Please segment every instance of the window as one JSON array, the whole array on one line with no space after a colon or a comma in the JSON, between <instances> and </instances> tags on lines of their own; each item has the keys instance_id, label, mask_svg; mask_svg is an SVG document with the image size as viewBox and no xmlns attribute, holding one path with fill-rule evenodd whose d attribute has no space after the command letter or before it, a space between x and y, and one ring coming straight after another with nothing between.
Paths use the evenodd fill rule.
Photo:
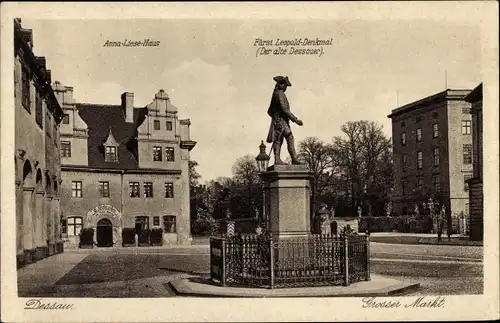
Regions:
<instances>
[{"instance_id":1,"label":"window","mask_svg":"<svg viewBox=\"0 0 500 323\"><path fill-rule=\"evenodd\" d=\"M440 115L436 112L433 112L432 114L432 118L437 119L439 116Z\"/></svg>"},{"instance_id":2,"label":"window","mask_svg":"<svg viewBox=\"0 0 500 323\"><path fill-rule=\"evenodd\" d=\"M83 221L82 217L68 217L67 220L67 230L68 236L77 236L79 235L83 225Z\"/></svg>"},{"instance_id":3,"label":"window","mask_svg":"<svg viewBox=\"0 0 500 323\"><path fill-rule=\"evenodd\" d=\"M99 181L99 185L100 195L101 198L108 198L110 197L109 190L109 182L107 181Z\"/></svg>"},{"instance_id":4,"label":"window","mask_svg":"<svg viewBox=\"0 0 500 323\"><path fill-rule=\"evenodd\" d=\"M40 127L41 129L43 126L43 107L42 103L43 103L42 99L40 95L37 90L35 101L35 116L36 122Z\"/></svg>"},{"instance_id":5,"label":"window","mask_svg":"<svg viewBox=\"0 0 500 323\"><path fill-rule=\"evenodd\" d=\"M149 217L145 216L139 216L135 217L135 230L137 234L140 234L142 231L150 229L149 228Z\"/></svg>"},{"instance_id":6,"label":"window","mask_svg":"<svg viewBox=\"0 0 500 323\"><path fill-rule=\"evenodd\" d=\"M62 217L60 222L61 226L61 234L67 234L67 220L63 218Z\"/></svg>"},{"instance_id":7,"label":"window","mask_svg":"<svg viewBox=\"0 0 500 323\"><path fill-rule=\"evenodd\" d=\"M130 182L129 185L129 193L130 197L140 197L140 189L139 182Z\"/></svg>"},{"instance_id":8,"label":"window","mask_svg":"<svg viewBox=\"0 0 500 323\"><path fill-rule=\"evenodd\" d=\"M416 132L416 138L417 142L421 142L422 140L422 129L420 128L418 128Z\"/></svg>"},{"instance_id":9,"label":"window","mask_svg":"<svg viewBox=\"0 0 500 323\"><path fill-rule=\"evenodd\" d=\"M174 192L173 183L165 183L165 197L168 198L173 198L174 196Z\"/></svg>"},{"instance_id":10,"label":"window","mask_svg":"<svg viewBox=\"0 0 500 323\"><path fill-rule=\"evenodd\" d=\"M463 147L463 163L466 164L471 164L472 162L472 145L470 144L464 144Z\"/></svg>"},{"instance_id":11,"label":"window","mask_svg":"<svg viewBox=\"0 0 500 323\"><path fill-rule=\"evenodd\" d=\"M153 226L159 226L160 224L160 217L158 216L154 216L153 219Z\"/></svg>"},{"instance_id":12,"label":"window","mask_svg":"<svg viewBox=\"0 0 500 323\"><path fill-rule=\"evenodd\" d=\"M166 147L165 149L166 155L166 161L175 161L174 148L170 147Z\"/></svg>"},{"instance_id":13,"label":"window","mask_svg":"<svg viewBox=\"0 0 500 323\"><path fill-rule=\"evenodd\" d=\"M416 122L418 123L421 122L422 118L421 116L417 116L416 118Z\"/></svg>"},{"instance_id":14,"label":"window","mask_svg":"<svg viewBox=\"0 0 500 323\"><path fill-rule=\"evenodd\" d=\"M69 114L64 114L62 121L63 124L69 124Z\"/></svg>"},{"instance_id":15,"label":"window","mask_svg":"<svg viewBox=\"0 0 500 323\"><path fill-rule=\"evenodd\" d=\"M423 189L423 178L419 177L418 179L417 177L417 189L418 191L422 191Z\"/></svg>"},{"instance_id":16,"label":"window","mask_svg":"<svg viewBox=\"0 0 500 323\"><path fill-rule=\"evenodd\" d=\"M439 125L438 123L434 123L433 126L433 138L438 138L439 136Z\"/></svg>"},{"instance_id":17,"label":"window","mask_svg":"<svg viewBox=\"0 0 500 323\"><path fill-rule=\"evenodd\" d=\"M439 148L434 148L433 153L434 162L434 166L439 166Z\"/></svg>"},{"instance_id":18,"label":"window","mask_svg":"<svg viewBox=\"0 0 500 323\"><path fill-rule=\"evenodd\" d=\"M144 185L144 197L148 198L152 198L153 196L153 183L151 182L145 182Z\"/></svg>"},{"instance_id":19,"label":"window","mask_svg":"<svg viewBox=\"0 0 500 323\"><path fill-rule=\"evenodd\" d=\"M71 157L71 142L67 141L61 141L61 157Z\"/></svg>"},{"instance_id":20,"label":"window","mask_svg":"<svg viewBox=\"0 0 500 323\"><path fill-rule=\"evenodd\" d=\"M417 152L417 167L418 169L422 169L423 163L423 156L421 151Z\"/></svg>"},{"instance_id":21,"label":"window","mask_svg":"<svg viewBox=\"0 0 500 323\"><path fill-rule=\"evenodd\" d=\"M403 154L401 160L402 166L402 170L405 171L407 167L407 155L405 154Z\"/></svg>"},{"instance_id":22,"label":"window","mask_svg":"<svg viewBox=\"0 0 500 323\"><path fill-rule=\"evenodd\" d=\"M404 132L402 133L401 134L401 144L402 146L406 146L406 133Z\"/></svg>"},{"instance_id":23,"label":"window","mask_svg":"<svg viewBox=\"0 0 500 323\"><path fill-rule=\"evenodd\" d=\"M72 197L77 198L81 198L82 196L82 182L80 181L73 181L72 184Z\"/></svg>"},{"instance_id":24,"label":"window","mask_svg":"<svg viewBox=\"0 0 500 323\"><path fill-rule=\"evenodd\" d=\"M154 130L160 130L160 121L158 120L154 120Z\"/></svg>"},{"instance_id":25,"label":"window","mask_svg":"<svg viewBox=\"0 0 500 323\"><path fill-rule=\"evenodd\" d=\"M469 120L462 120L462 134L466 135L471 134L471 121Z\"/></svg>"},{"instance_id":26,"label":"window","mask_svg":"<svg viewBox=\"0 0 500 323\"><path fill-rule=\"evenodd\" d=\"M117 147L115 146L106 146L105 149L105 161L108 162L117 162Z\"/></svg>"},{"instance_id":27,"label":"window","mask_svg":"<svg viewBox=\"0 0 500 323\"><path fill-rule=\"evenodd\" d=\"M171 131L173 130L173 126L172 121L166 121L166 129L167 131Z\"/></svg>"},{"instance_id":28,"label":"window","mask_svg":"<svg viewBox=\"0 0 500 323\"><path fill-rule=\"evenodd\" d=\"M436 193L440 192L440 177L438 176L434 176L433 179L433 187L434 193Z\"/></svg>"},{"instance_id":29,"label":"window","mask_svg":"<svg viewBox=\"0 0 500 323\"><path fill-rule=\"evenodd\" d=\"M160 146L154 146L153 149L153 161L162 161L162 147Z\"/></svg>"},{"instance_id":30,"label":"window","mask_svg":"<svg viewBox=\"0 0 500 323\"><path fill-rule=\"evenodd\" d=\"M174 216L165 216L163 217L164 227L164 232L167 233L176 233L176 217Z\"/></svg>"},{"instance_id":31,"label":"window","mask_svg":"<svg viewBox=\"0 0 500 323\"><path fill-rule=\"evenodd\" d=\"M407 193L407 184L406 180L402 180L404 181L401 181L402 189L402 194L404 197Z\"/></svg>"},{"instance_id":32,"label":"window","mask_svg":"<svg viewBox=\"0 0 500 323\"><path fill-rule=\"evenodd\" d=\"M471 114L471 109L469 108L462 108L462 114Z\"/></svg>"},{"instance_id":33,"label":"window","mask_svg":"<svg viewBox=\"0 0 500 323\"><path fill-rule=\"evenodd\" d=\"M29 72L26 68L22 68L22 104L25 109L29 112L31 112L30 103L31 105L30 90L30 77Z\"/></svg>"},{"instance_id":34,"label":"window","mask_svg":"<svg viewBox=\"0 0 500 323\"><path fill-rule=\"evenodd\" d=\"M471 174L468 174L464 175L464 190L467 191L469 190L469 187L468 180L472 178L472 175Z\"/></svg>"}]
</instances>

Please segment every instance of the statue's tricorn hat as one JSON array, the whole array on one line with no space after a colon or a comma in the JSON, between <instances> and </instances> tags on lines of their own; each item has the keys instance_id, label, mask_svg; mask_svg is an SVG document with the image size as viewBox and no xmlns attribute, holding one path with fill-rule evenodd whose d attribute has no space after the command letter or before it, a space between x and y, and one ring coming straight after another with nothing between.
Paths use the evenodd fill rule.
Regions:
<instances>
[{"instance_id":1,"label":"statue's tricorn hat","mask_svg":"<svg viewBox=\"0 0 500 323\"><path fill-rule=\"evenodd\" d=\"M287 76L286 77L280 76L276 76L272 79L278 83L282 83L287 85L288 86L292 86Z\"/></svg>"}]
</instances>

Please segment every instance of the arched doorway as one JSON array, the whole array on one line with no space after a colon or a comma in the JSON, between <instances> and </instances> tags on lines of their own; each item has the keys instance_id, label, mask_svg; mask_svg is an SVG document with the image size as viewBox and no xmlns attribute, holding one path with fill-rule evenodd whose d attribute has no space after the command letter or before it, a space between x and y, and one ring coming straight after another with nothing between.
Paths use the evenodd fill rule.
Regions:
<instances>
[{"instance_id":1,"label":"arched doorway","mask_svg":"<svg viewBox=\"0 0 500 323\"><path fill-rule=\"evenodd\" d=\"M100 247L109 247L113 246L113 231L112 224L110 220L106 218L102 218L104 219L99 220L97 224L97 230L96 234L97 238L97 246Z\"/></svg>"}]
</instances>

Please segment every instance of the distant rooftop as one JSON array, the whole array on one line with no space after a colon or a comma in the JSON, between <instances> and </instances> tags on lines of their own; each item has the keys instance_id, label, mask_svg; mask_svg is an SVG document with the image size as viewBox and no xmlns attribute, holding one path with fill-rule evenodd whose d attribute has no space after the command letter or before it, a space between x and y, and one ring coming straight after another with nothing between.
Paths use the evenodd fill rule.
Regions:
<instances>
[{"instance_id":1,"label":"distant rooftop","mask_svg":"<svg viewBox=\"0 0 500 323\"><path fill-rule=\"evenodd\" d=\"M391 118L419 108L427 106L435 103L440 102L451 100L463 100L471 91L471 89L446 89L446 90L430 96L424 98L402 106L392 110L390 115L388 115L388 118Z\"/></svg>"}]
</instances>

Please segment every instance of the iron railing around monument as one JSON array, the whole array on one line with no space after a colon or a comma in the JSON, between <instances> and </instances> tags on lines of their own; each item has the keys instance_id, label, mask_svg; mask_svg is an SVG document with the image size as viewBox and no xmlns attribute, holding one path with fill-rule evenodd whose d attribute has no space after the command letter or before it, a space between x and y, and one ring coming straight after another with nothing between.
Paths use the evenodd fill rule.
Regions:
<instances>
[{"instance_id":1,"label":"iron railing around monument","mask_svg":"<svg viewBox=\"0 0 500 323\"><path fill-rule=\"evenodd\" d=\"M262 235L239 235L235 236L212 237L210 241L210 252L211 280L215 283L225 286L246 286L270 288L314 286L347 285L351 283L370 279L369 252L369 236L365 235L327 236L315 235L304 237L291 237L284 239Z\"/></svg>"}]
</instances>

